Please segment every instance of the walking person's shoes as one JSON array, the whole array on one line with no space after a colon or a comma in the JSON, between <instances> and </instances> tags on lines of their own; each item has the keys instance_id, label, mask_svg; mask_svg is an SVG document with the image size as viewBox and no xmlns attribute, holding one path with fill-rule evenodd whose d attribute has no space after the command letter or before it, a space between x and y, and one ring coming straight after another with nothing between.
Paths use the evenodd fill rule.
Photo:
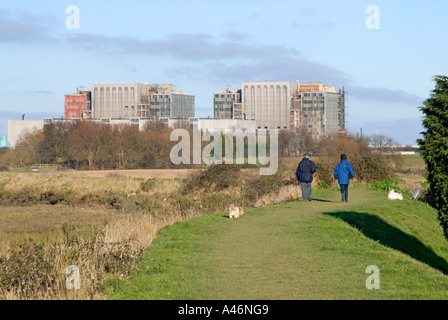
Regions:
<instances>
[{"instance_id":1,"label":"walking person's shoes","mask_svg":"<svg viewBox=\"0 0 448 320\"><path fill-rule=\"evenodd\" d=\"M345 202L345 196L342 192L341 197L341 202Z\"/></svg>"},{"instance_id":2,"label":"walking person's shoes","mask_svg":"<svg viewBox=\"0 0 448 320\"><path fill-rule=\"evenodd\" d=\"M310 197L306 200L309 201L311 202L312 200Z\"/></svg>"}]
</instances>

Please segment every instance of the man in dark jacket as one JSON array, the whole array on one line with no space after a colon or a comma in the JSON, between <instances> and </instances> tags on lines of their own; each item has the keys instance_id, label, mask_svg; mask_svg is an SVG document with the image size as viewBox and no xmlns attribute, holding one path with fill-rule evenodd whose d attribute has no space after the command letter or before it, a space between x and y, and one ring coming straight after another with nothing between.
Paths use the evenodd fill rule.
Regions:
<instances>
[{"instance_id":1,"label":"man in dark jacket","mask_svg":"<svg viewBox=\"0 0 448 320\"><path fill-rule=\"evenodd\" d=\"M302 197L304 202L311 201L312 189L311 185L315 174L316 168L314 163L309 159L309 156L306 152L303 159L299 164L296 171L296 176L301 185L302 193Z\"/></svg>"}]
</instances>

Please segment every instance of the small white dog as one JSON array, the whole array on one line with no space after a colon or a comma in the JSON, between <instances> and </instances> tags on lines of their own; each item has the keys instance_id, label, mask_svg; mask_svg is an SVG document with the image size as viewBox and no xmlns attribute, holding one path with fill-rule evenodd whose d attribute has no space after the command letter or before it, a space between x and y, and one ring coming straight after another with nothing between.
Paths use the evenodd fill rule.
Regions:
<instances>
[{"instance_id":1,"label":"small white dog","mask_svg":"<svg viewBox=\"0 0 448 320\"><path fill-rule=\"evenodd\" d=\"M388 200L403 200L403 196L399 193L398 193L393 190L391 190L388 195Z\"/></svg>"},{"instance_id":2,"label":"small white dog","mask_svg":"<svg viewBox=\"0 0 448 320\"><path fill-rule=\"evenodd\" d=\"M237 207L236 208L234 204L231 204L229 208L229 219L238 218L244 214L244 210L241 206L241 208Z\"/></svg>"}]
</instances>

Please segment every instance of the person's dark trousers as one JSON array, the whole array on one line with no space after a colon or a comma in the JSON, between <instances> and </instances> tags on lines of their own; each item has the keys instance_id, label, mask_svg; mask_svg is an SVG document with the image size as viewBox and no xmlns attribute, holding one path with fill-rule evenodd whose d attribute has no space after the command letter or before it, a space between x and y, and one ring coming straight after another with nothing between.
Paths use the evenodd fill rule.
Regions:
<instances>
[{"instance_id":1,"label":"person's dark trousers","mask_svg":"<svg viewBox=\"0 0 448 320\"><path fill-rule=\"evenodd\" d=\"M311 182L301 182L302 193L302 197L304 201L307 201L307 199L311 199L312 191Z\"/></svg>"},{"instance_id":2,"label":"person's dark trousers","mask_svg":"<svg viewBox=\"0 0 448 320\"><path fill-rule=\"evenodd\" d=\"M340 185L341 191L341 195L344 196L340 198L342 199L345 199L346 202L348 202L348 184L342 184Z\"/></svg>"}]
</instances>

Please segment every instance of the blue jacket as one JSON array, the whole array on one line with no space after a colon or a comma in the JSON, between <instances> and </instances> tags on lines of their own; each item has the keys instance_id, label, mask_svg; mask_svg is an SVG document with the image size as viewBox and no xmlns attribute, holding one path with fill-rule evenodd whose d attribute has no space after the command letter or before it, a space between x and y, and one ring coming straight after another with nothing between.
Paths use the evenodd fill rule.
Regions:
<instances>
[{"instance_id":1,"label":"blue jacket","mask_svg":"<svg viewBox=\"0 0 448 320\"><path fill-rule=\"evenodd\" d=\"M296 171L296 175L297 179L301 182L312 182L313 180L313 173L315 173L316 169L315 165L312 161L307 158L303 158L303 159L299 164Z\"/></svg>"},{"instance_id":2,"label":"blue jacket","mask_svg":"<svg viewBox=\"0 0 448 320\"><path fill-rule=\"evenodd\" d=\"M334 173L334 178L337 178L340 185L347 184L351 183L348 175L350 173L354 178L355 174L352 165L346 160L342 160L336 167Z\"/></svg>"}]
</instances>

